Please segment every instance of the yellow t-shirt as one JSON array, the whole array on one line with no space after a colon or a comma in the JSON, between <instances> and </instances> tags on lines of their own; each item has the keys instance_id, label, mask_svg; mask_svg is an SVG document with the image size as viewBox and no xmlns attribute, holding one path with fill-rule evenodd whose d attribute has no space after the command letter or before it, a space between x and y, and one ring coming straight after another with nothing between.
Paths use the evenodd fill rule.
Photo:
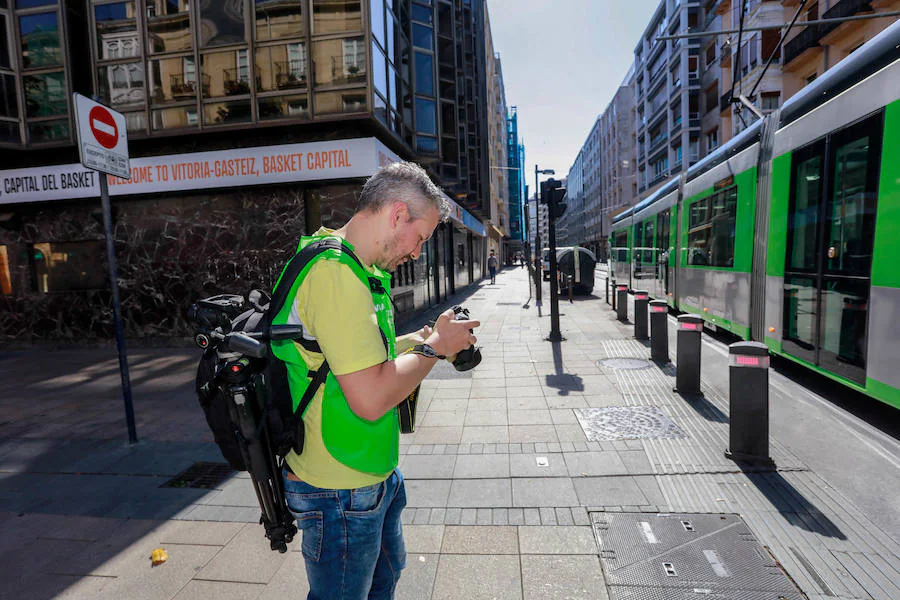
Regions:
<instances>
[{"instance_id":1,"label":"yellow t-shirt","mask_svg":"<svg viewBox=\"0 0 900 600\"><path fill-rule=\"evenodd\" d=\"M334 260L320 259L310 269L298 291L294 308L305 327L317 340L335 376L359 371L387 361L387 355L378 324L370 290L348 267ZM374 484L385 480L391 473L369 474L343 465L328 452L321 437L323 384L316 393L303 417L305 436L304 449L300 456L291 450L285 458L292 471L303 481L317 487L329 489L351 489ZM322 362L322 355L306 351L297 343L297 349L310 370L318 369ZM323 227L315 235L332 233Z\"/></svg>"}]
</instances>

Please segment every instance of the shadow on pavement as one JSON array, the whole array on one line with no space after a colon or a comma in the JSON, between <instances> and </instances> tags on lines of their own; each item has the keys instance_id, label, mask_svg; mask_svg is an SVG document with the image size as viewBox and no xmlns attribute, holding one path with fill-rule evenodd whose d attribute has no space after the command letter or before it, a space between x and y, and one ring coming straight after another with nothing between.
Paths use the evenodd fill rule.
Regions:
<instances>
[{"instance_id":1,"label":"shadow on pavement","mask_svg":"<svg viewBox=\"0 0 900 600\"><path fill-rule=\"evenodd\" d=\"M559 395L565 396L572 392L582 392L584 389L583 379L579 376L574 374L565 373L563 361L561 343L559 342L551 342L553 355L555 373L546 376L546 386L557 389Z\"/></svg>"}]
</instances>

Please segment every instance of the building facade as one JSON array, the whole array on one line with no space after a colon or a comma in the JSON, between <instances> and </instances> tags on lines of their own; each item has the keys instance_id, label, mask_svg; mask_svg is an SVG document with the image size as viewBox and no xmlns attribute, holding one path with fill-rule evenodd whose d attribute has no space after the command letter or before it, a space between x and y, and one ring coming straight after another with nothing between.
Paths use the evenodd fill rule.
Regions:
<instances>
[{"instance_id":1,"label":"building facade","mask_svg":"<svg viewBox=\"0 0 900 600\"><path fill-rule=\"evenodd\" d=\"M489 147L488 151L491 205L490 210L490 218L487 224L489 244L489 250L494 250L501 262L506 260L504 240L509 237L509 198L508 171L504 168L508 163L506 126L507 110L500 55L495 53L490 31L490 24L487 7L485 4L485 38L486 58Z\"/></svg>"},{"instance_id":2,"label":"building facade","mask_svg":"<svg viewBox=\"0 0 900 600\"><path fill-rule=\"evenodd\" d=\"M10 342L85 341L110 338L112 318L97 174L80 167L75 146L72 92L95 96L127 117L132 180L109 179L124 318L128 336L142 338L190 335L184 312L196 299L218 293L245 293L253 287L269 289L301 237L321 227L341 227L355 210L362 183L381 165L398 159L414 160L426 167L452 203L451 221L441 225L419 259L395 271L392 288L399 319L481 278L487 251L487 222L491 215L485 2L481 1L316 0L196 3L185 0L69 1L0 2L0 282L0 338ZM505 147L506 131L501 126L499 147Z\"/></svg>"},{"instance_id":3,"label":"building facade","mask_svg":"<svg viewBox=\"0 0 900 600\"><path fill-rule=\"evenodd\" d=\"M509 238L507 242L507 254L513 254L523 252L526 233L525 213L527 193L527 186L525 182L525 148L518 135L518 127L517 106L510 106L507 115L507 173L509 208Z\"/></svg>"}]
</instances>

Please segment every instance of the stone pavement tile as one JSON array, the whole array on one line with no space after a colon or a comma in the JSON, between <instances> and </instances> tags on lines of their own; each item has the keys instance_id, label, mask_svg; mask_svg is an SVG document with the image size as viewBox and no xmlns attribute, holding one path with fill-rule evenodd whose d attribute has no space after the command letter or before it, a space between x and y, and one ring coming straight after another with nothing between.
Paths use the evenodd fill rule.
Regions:
<instances>
[{"instance_id":1,"label":"stone pavement tile","mask_svg":"<svg viewBox=\"0 0 900 600\"><path fill-rule=\"evenodd\" d=\"M510 477L510 455L506 454L494 454L492 455L461 455L457 457L456 463L452 477L458 479L497 478L506 478Z\"/></svg>"},{"instance_id":2,"label":"stone pavement tile","mask_svg":"<svg viewBox=\"0 0 900 600\"><path fill-rule=\"evenodd\" d=\"M517 377L508 379L506 384L507 390L514 388L539 389L541 382L540 378L536 376L530 377Z\"/></svg>"},{"instance_id":3,"label":"stone pavement tile","mask_svg":"<svg viewBox=\"0 0 900 600\"><path fill-rule=\"evenodd\" d=\"M220 581L255 583L268 583L284 561L285 555L271 551L262 526L251 524L244 527L197 575L197 579Z\"/></svg>"},{"instance_id":4,"label":"stone pavement tile","mask_svg":"<svg viewBox=\"0 0 900 600\"><path fill-rule=\"evenodd\" d=\"M586 408L588 405L582 396L570 394L568 395L548 394L546 399L548 407L551 409L563 409Z\"/></svg>"},{"instance_id":5,"label":"stone pavement tile","mask_svg":"<svg viewBox=\"0 0 900 600\"><path fill-rule=\"evenodd\" d=\"M440 557L435 582L432 600L522 600L522 587L519 557L510 555L455 555L445 554Z\"/></svg>"},{"instance_id":6,"label":"stone pavement tile","mask_svg":"<svg viewBox=\"0 0 900 600\"><path fill-rule=\"evenodd\" d=\"M540 385L534 385L536 386L522 387L507 387L504 395L508 398L524 398L543 397L544 395Z\"/></svg>"},{"instance_id":7,"label":"stone pavement tile","mask_svg":"<svg viewBox=\"0 0 900 600\"><path fill-rule=\"evenodd\" d=\"M436 525L440 525L444 524L446 515L446 508L432 508L431 511L431 515L429 520L429 524Z\"/></svg>"},{"instance_id":8,"label":"stone pavement tile","mask_svg":"<svg viewBox=\"0 0 900 600\"><path fill-rule=\"evenodd\" d=\"M420 553L416 554L408 553L406 567L403 571L397 585L395 596L397 600L419 600L431 598L440 555ZM285 595L280 598L272 600L287 600L291 598L303 599L302 595Z\"/></svg>"},{"instance_id":9,"label":"stone pavement tile","mask_svg":"<svg viewBox=\"0 0 900 600\"><path fill-rule=\"evenodd\" d=\"M468 402L468 411L506 411L507 407L507 404L505 396L498 396L494 397L474 398Z\"/></svg>"},{"instance_id":10,"label":"stone pavement tile","mask_svg":"<svg viewBox=\"0 0 900 600\"><path fill-rule=\"evenodd\" d=\"M208 503L223 506L259 507L251 480L247 479L232 478L226 481L222 484L220 493L216 495L215 502Z\"/></svg>"},{"instance_id":11,"label":"stone pavement tile","mask_svg":"<svg viewBox=\"0 0 900 600\"><path fill-rule=\"evenodd\" d=\"M287 556L276 573L266 585L257 600L285 600L289 598L305 598L309 589L304 560L302 553L298 551L291 551Z\"/></svg>"},{"instance_id":12,"label":"stone pavement tile","mask_svg":"<svg viewBox=\"0 0 900 600\"><path fill-rule=\"evenodd\" d=\"M566 507L556 507L557 519L558 525L565 526L569 526L574 525L574 522L570 508Z\"/></svg>"},{"instance_id":13,"label":"stone pavement tile","mask_svg":"<svg viewBox=\"0 0 900 600\"><path fill-rule=\"evenodd\" d=\"M399 465L401 471L406 479L448 479L452 477L457 457L452 455L441 455L406 455L401 458Z\"/></svg>"},{"instance_id":14,"label":"stone pavement tile","mask_svg":"<svg viewBox=\"0 0 900 600\"><path fill-rule=\"evenodd\" d=\"M441 379L438 384L438 389L441 390L463 388L470 388L472 384L472 380L462 376L446 379Z\"/></svg>"},{"instance_id":15,"label":"stone pavement tile","mask_svg":"<svg viewBox=\"0 0 900 600\"><path fill-rule=\"evenodd\" d=\"M2 580L3 590L0 594L0 598L18 599L23 598L52 598L56 600L96 600L114 597L106 591L117 580L113 577L57 575L41 574L17 581L15 585L10 585ZM162 600L164 596L157 596Z\"/></svg>"},{"instance_id":16,"label":"stone pavement tile","mask_svg":"<svg viewBox=\"0 0 900 600\"><path fill-rule=\"evenodd\" d=\"M563 455L558 454L549 453L545 455L527 454L510 454L510 477L568 477L568 471L566 467ZM537 459L542 456L547 459L547 466L538 466Z\"/></svg>"},{"instance_id":17,"label":"stone pavement tile","mask_svg":"<svg viewBox=\"0 0 900 600\"><path fill-rule=\"evenodd\" d=\"M573 516L573 520L575 525L590 525L590 520L589 516L585 507L581 506L582 507L575 507L571 508Z\"/></svg>"},{"instance_id":18,"label":"stone pavement tile","mask_svg":"<svg viewBox=\"0 0 900 600\"><path fill-rule=\"evenodd\" d=\"M522 579L525 600L607 600L608 596L598 556L557 556L529 555L521 557Z\"/></svg>"},{"instance_id":19,"label":"stone pavement tile","mask_svg":"<svg viewBox=\"0 0 900 600\"><path fill-rule=\"evenodd\" d=\"M153 532L154 537L162 544L182 544L226 546L245 525L239 523L224 523L193 521L170 521L163 524Z\"/></svg>"},{"instance_id":20,"label":"stone pavement tile","mask_svg":"<svg viewBox=\"0 0 900 600\"><path fill-rule=\"evenodd\" d=\"M171 600L207 600L211 598L218 600L256 600L264 589L262 584L197 580L192 580Z\"/></svg>"},{"instance_id":21,"label":"stone pavement tile","mask_svg":"<svg viewBox=\"0 0 900 600\"><path fill-rule=\"evenodd\" d=\"M473 525L477 524L477 516L478 512L477 509L471 508L466 508L461 510L459 525Z\"/></svg>"},{"instance_id":22,"label":"stone pavement tile","mask_svg":"<svg viewBox=\"0 0 900 600\"><path fill-rule=\"evenodd\" d=\"M451 480L410 480L405 482L408 507L448 507L447 500L450 492ZM456 504L452 506L462 506Z\"/></svg>"},{"instance_id":23,"label":"stone pavement tile","mask_svg":"<svg viewBox=\"0 0 900 600\"><path fill-rule=\"evenodd\" d=\"M550 411L546 409L540 409L536 410L513 410L508 412L508 421L510 425L545 425L553 423L551 416Z\"/></svg>"},{"instance_id":24,"label":"stone pavement tile","mask_svg":"<svg viewBox=\"0 0 900 600\"><path fill-rule=\"evenodd\" d=\"M495 525L505 526L509 524L509 509L505 508L493 508L492 511L492 524Z\"/></svg>"},{"instance_id":25,"label":"stone pavement tile","mask_svg":"<svg viewBox=\"0 0 900 600\"><path fill-rule=\"evenodd\" d=\"M591 526L543 526L539 527L519 526L519 533L520 554L565 554L574 555L579 554L594 555L598 554L598 549Z\"/></svg>"},{"instance_id":26,"label":"stone pavement tile","mask_svg":"<svg viewBox=\"0 0 900 600\"><path fill-rule=\"evenodd\" d=\"M414 435L416 444L459 444L461 439L463 430L462 425L451 427L417 427Z\"/></svg>"},{"instance_id":27,"label":"stone pavement tile","mask_svg":"<svg viewBox=\"0 0 900 600\"><path fill-rule=\"evenodd\" d=\"M549 411L553 424L579 424L575 415L572 409L550 409Z\"/></svg>"},{"instance_id":28,"label":"stone pavement tile","mask_svg":"<svg viewBox=\"0 0 900 600\"><path fill-rule=\"evenodd\" d=\"M449 496L445 506L454 507L512 507L512 496L511 483L509 479L472 479L470 480L454 480L451 485Z\"/></svg>"},{"instance_id":29,"label":"stone pavement tile","mask_svg":"<svg viewBox=\"0 0 900 600\"><path fill-rule=\"evenodd\" d=\"M426 525L430 523L432 508L416 508L415 511L414 516L411 523L418 525Z\"/></svg>"},{"instance_id":30,"label":"stone pavement tile","mask_svg":"<svg viewBox=\"0 0 900 600\"><path fill-rule=\"evenodd\" d=\"M436 410L428 410L418 423L418 427L447 426L451 427L461 425L465 420L465 410L440 411Z\"/></svg>"},{"instance_id":31,"label":"stone pavement tile","mask_svg":"<svg viewBox=\"0 0 900 600\"><path fill-rule=\"evenodd\" d=\"M458 508L447 508L445 515L445 524L450 525L456 525L460 524L461 513L462 509Z\"/></svg>"},{"instance_id":32,"label":"stone pavement tile","mask_svg":"<svg viewBox=\"0 0 900 600\"><path fill-rule=\"evenodd\" d=\"M517 410L544 410L548 409L547 400L541 395L529 396L509 395L508 393L506 400L507 407L510 412Z\"/></svg>"},{"instance_id":33,"label":"stone pavement tile","mask_svg":"<svg viewBox=\"0 0 900 600\"><path fill-rule=\"evenodd\" d=\"M509 435L508 426L467 426L463 428L462 434L461 443L509 443Z\"/></svg>"},{"instance_id":34,"label":"stone pavement tile","mask_svg":"<svg viewBox=\"0 0 900 600\"><path fill-rule=\"evenodd\" d=\"M551 425L511 425L509 428L510 443L551 442L558 442L555 426Z\"/></svg>"},{"instance_id":35,"label":"stone pavement tile","mask_svg":"<svg viewBox=\"0 0 900 600\"><path fill-rule=\"evenodd\" d=\"M541 518L540 509L534 508L525 508L524 511L524 516L525 524L528 525L538 526L541 525Z\"/></svg>"},{"instance_id":36,"label":"stone pavement tile","mask_svg":"<svg viewBox=\"0 0 900 600\"><path fill-rule=\"evenodd\" d=\"M470 407L467 411L465 417L465 426L488 426L497 425L504 426L508 425L508 419L506 410L491 410L479 409L473 410L474 407Z\"/></svg>"},{"instance_id":37,"label":"stone pavement tile","mask_svg":"<svg viewBox=\"0 0 900 600\"><path fill-rule=\"evenodd\" d=\"M554 508L550 507L542 507L539 509L540 513L541 524L545 526L554 526L558 525L556 518L556 512Z\"/></svg>"},{"instance_id":38,"label":"stone pavement tile","mask_svg":"<svg viewBox=\"0 0 900 600\"><path fill-rule=\"evenodd\" d=\"M512 478L513 506L518 507L561 507L576 506L580 504L571 480L566 477L542 477L538 478Z\"/></svg>"},{"instance_id":39,"label":"stone pavement tile","mask_svg":"<svg viewBox=\"0 0 900 600\"><path fill-rule=\"evenodd\" d=\"M525 525L524 509L520 508L512 508L508 510L508 525Z\"/></svg>"},{"instance_id":40,"label":"stone pavement tile","mask_svg":"<svg viewBox=\"0 0 900 600\"><path fill-rule=\"evenodd\" d=\"M617 395L603 395L605 396L589 395L585 396L584 399L588 406L594 408L602 408L618 406L625 406L625 397L618 393Z\"/></svg>"},{"instance_id":41,"label":"stone pavement tile","mask_svg":"<svg viewBox=\"0 0 900 600\"><path fill-rule=\"evenodd\" d=\"M627 475L628 471L618 454L614 452L575 452L564 454L566 464L571 477L610 475Z\"/></svg>"},{"instance_id":42,"label":"stone pavement tile","mask_svg":"<svg viewBox=\"0 0 900 600\"><path fill-rule=\"evenodd\" d=\"M609 477L593 477L579 478L572 481L581 505L586 506L604 506L643 505L650 504L633 476L613 476Z\"/></svg>"},{"instance_id":43,"label":"stone pavement tile","mask_svg":"<svg viewBox=\"0 0 900 600\"><path fill-rule=\"evenodd\" d=\"M447 526L445 530L440 553L445 554L518 554L519 550L517 528L508 526Z\"/></svg>"},{"instance_id":44,"label":"stone pavement tile","mask_svg":"<svg viewBox=\"0 0 900 600\"><path fill-rule=\"evenodd\" d=\"M403 528L403 535L407 552L410 553L437 554L441 552L442 539L444 534L445 525L405 525Z\"/></svg>"},{"instance_id":45,"label":"stone pavement tile","mask_svg":"<svg viewBox=\"0 0 900 600\"><path fill-rule=\"evenodd\" d=\"M493 524L493 510L489 508L477 508L476 511L476 521L477 525L485 526L489 526Z\"/></svg>"},{"instance_id":46,"label":"stone pavement tile","mask_svg":"<svg viewBox=\"0 0 900 600\"><path fill-rule=\"evenodd\" d=\"M633 504L646 505L663 505L667 503L655 476L646 475L644 476L636 476L633 478L647 499L647 502L638 502Z\"/></svg>"},{"instance_id":47,"label":"stone pavement tile","mask_svg":"<svg viewBox=\"0 0 900 600\"><path fill-rule=\"evenodd\" d=\"M473 370L472 374L473 386L476 381L482 380L497 379L504 378L505 373L502 368L484 369L481 368Z\"/></svg>"},{"instance_id":48,"label":"stone pavement tile","mask_svg":"<svg viewBox=\"0 0 900 600\"><path fill-rule=\"evenodd\" d=\"M455 388L442 388L437 391L432 399L431 398L432 407L441 405L446 402L451 403L458 400L464 399L468 399L471 391L470 387L459 387Z\"/></svg>"},{"instance_id":49,"label":"stone pavement tile","mask_svg":"<svg viewBox=\"0 0 900 600\"><path fill-rule=\"evenodd\" d=\"M630 474L649 474L654 472L649 460L644 450L628 450L617 452L620 458Z\"/></svg>"},{"instance_id":50,"label":"stone pavement tile","mask_svg":"<svg viewBox=\"0 0 900 600\"><path fill-rule=\"evenodd\" d=\"M260 516L260 510L258 506L254 507L232 507L213 505L199 505L182 518L185 520L198 521L211 521L245 523L258 523Z\"/></svg>"},{"instance_id":51,"label":"stone pavement tile","mask_svg":"<svg viewBox=\"0 0 900 600\"><path fill-rule=\"evenodd\" d=\"M580 424L559 424L555 426L557 433L560 442L583 442L587 440L587 438Z\"/></svg>"}]
</instances>

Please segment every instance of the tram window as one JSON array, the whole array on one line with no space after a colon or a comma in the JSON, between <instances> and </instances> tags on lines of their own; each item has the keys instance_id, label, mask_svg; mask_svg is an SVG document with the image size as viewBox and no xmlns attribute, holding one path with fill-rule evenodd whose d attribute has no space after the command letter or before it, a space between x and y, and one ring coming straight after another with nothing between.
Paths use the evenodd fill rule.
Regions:
<instances>
[{"instance_id":1,"label":"tram window","mask_svg":"<svg viewBox=\"0 0 900 600\"><path fill-rule=\"evenodd\" d=\"M688 252L688 264L701 266L734 267L734 246L737 199L737 187L733 186L691 204L689 211Z\"/></svg>"},{"instance_id":2,"label":"tram window","mask_svg":"<svg viewBox=\"0 0 900 600\"><path fill-rule=\"evenodd\" d=\"M625 230L621 230L614 233L614 243L615 259L619 262L624 262L628 260L627 237L627 233Z\"/></svg>"},{"instance_id":3,"label":"tram window","mask_svg":"<svg viewBox=\"0 0 900 600\"><path fill-rule=\"evenodd\" d=\"M657 215L656 228L657 243L656 246L660 253L667 252L669 247L670 217L670 210L667 209Z\"/></svg>"},{"instance_id":4,"label":"tram window","mask_svg":"<svg viewBox=\"0 0 900 600\"><path fill-rule=\"evenodd\" d=\"M644 223L644 230L642 246L643 262L646 263L654 263L655 261L653 256L655 221L651 218Z\"/></svg>"},{"instance_id":5,"label":"tram window","mask_svg":"<svg viewBox=\"0 0 900 600\"><path fill-rule=\"evenodd\" d=\"M826 223L827 233L826 242L828 246L826 267L828 271L851 275L868 276L872 259L876 202L874 186L870 184L871 175L869 166L870 138L866 136L837 147L835 155L834 170L834 186L829 218Z\"/></svg>"},{"instance_id":6,"label":"tram window","mask_svg":"<svg viewBox=\"0 0 900 600\"><path fill-rule=\"evenodd\" d=\"M643 230L644 222L638 222L635 226L635 235L634 239L635 241L634 245L635 247L634 260L639 263L642 262L643 257L640 248L642 244L643 234Z\"/></svg>"},{"instance_id":7,"label":"tram window","mask_svg":"<svg viewBox=\"0 0 900 600\"><path fill-rule=\"evenodd\" d=\"M793 203L789 225L789 246L788 269L802 269L814 268L816 262L816 235L817 215L820 192L822 169L822 157L817 154L797 165Z\"/></svg>"}]
</instances>

